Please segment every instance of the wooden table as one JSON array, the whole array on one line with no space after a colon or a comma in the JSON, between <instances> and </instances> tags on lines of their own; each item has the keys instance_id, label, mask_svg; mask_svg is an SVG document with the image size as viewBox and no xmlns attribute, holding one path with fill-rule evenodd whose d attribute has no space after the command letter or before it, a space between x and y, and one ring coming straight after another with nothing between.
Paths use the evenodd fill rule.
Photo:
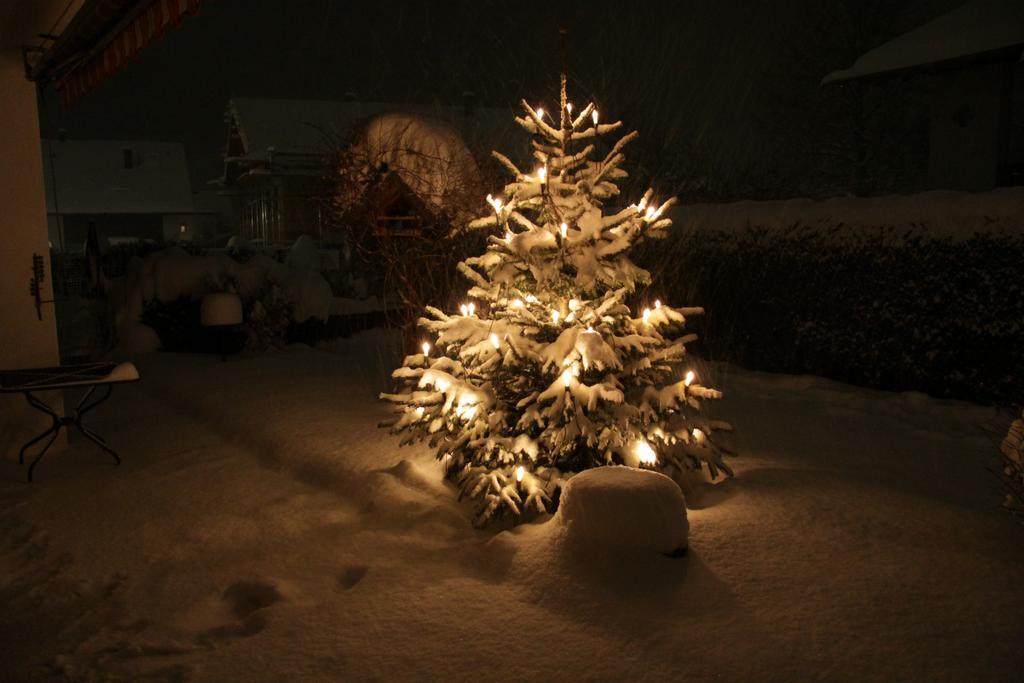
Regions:
<instances>
[{"instance_id":1,"label":"wooden table","mask_svg":"<svg viewBox=\"0 0 1024 683\"><path fill-rule=\"evenodd\" d=\"M30 406L50 416L52 423L46 431L26 442L19 452L19 464L24 464L26 451L49 435L50 438L31 462L27 475L28 482L32 482L34 469L58 436L61 428L76 427L83 435L112 456L117 464L121 463L117 453L107 445L105 440L83 424L84 415L110 398L114 384L135 382L140 379L137 369L131 362L98 362L54 367L0 371L0 393L23 393ZM38 397L35 392L62 390L70 388L88 388L71 415L60 416L47 404ZM103 387L106 391L97 398L91 398L98 387Z\"/></svg>"}]
</instances>

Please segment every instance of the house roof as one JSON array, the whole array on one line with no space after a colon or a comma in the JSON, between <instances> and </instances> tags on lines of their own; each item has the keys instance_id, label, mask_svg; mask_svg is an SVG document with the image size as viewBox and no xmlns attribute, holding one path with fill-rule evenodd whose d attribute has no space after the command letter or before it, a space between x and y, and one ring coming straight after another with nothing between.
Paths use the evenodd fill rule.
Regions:
<instances>
[{"instance_id":1,"label":"house roof","mask_svg":"<svg viewBox=\"0 0 1024 683\"><path fill-rule=\"evenodd\" d=\"M463 106L374 102L232 98L228 104L229 124L239 133L244 152L240 160L265 160L271 147L276 155L320 155L329 148L330 140L345 137L356 124L385 113L401 113L442 120L455 129L470 148L487 152L512 136L519 130L510 109L477 107L468 113Z\"/></svg>"},{"instance_id":2,"label":"house roof","mask_svg":"<svg viewBox=\"0 0 1024 683\"><path fill-rule=\"evenodd\" d=\"M851 67L831 73L822 80L822 84L891 75L924 69L952 67L973 61L1020 61L1024 56L1024 0L974 0L860 56Z\"/></svg>"}]
</instances>

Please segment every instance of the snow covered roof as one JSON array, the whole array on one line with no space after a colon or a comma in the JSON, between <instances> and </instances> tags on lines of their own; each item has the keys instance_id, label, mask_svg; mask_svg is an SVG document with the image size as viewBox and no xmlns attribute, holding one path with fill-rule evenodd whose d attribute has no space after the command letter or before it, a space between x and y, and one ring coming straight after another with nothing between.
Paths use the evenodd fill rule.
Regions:
<instances>
[{"instance_id":1,"label":"snow covered roof","mask_svg":"<svg viewBox=\"0 0 1024 683\"><path fill-rule=\"evenodd\" d=\"M343 136L358 123L380 114L397 112L442 120L451 125L471 148L481 147L488 151L517 131L511 109L479 107L467 111L463 106L425 104L405 104L378 102L267 99L233 98L228 103L229 122L237 131L241 140L244 158L254 160L266 158L268 149L273 148L275 154L294 155L320 155L331 137Z\"/></svg>"},{"instance_id":2,"label":"snow covered roof","mask_svg":"<svg viewBox=\"0 0 1024 683\"><path fill-rule=\"evenodd\" d=\"M130 140L47 140L42 143L47 211L51 213L77 214L148 213L188 213L194 210L193 198L183 143Z\"/></svg>"},{"instance_id":3,"label":"snow covered roof","mask_svg":"<svg viewBox=\"0 0 1024 683\"><path fill-rule=\"evenodd\" d=\"M952 66L970 59L997 59L1024 60L1024 0L974 0L864 54L848 69L833 72L822 79L822 84L878 76L928 67Z\"/></svg>"}]
</instances>

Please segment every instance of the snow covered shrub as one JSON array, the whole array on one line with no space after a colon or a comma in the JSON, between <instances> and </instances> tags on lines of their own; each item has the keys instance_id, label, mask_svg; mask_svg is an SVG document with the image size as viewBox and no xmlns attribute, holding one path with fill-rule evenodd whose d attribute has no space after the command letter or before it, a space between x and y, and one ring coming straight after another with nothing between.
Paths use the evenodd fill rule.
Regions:
<instances>
[{"instance_id":1,"label":"snow covered shrub","mask_svg":"<svg viewBox=\"0 0 1024 683\"><path fill-rule=\"evenodd\" d=\"M1007 490L1005 506L1020 518L1024 520L1024 410L1021 417L1011 423L1009 430L1001 445L1001 451L1004 457L1003 475Z\"/></svg>"},{"instance_id":2,"label":"snow covered shrub","mask_svg":"<svg viewBox=\"0 0 1024 683\"><path fill-rule=\"evenodd\" d=\"M200 325L201 300L186 296L182 296L172 301L164 302L157 299L145 301L140 321L155 331L159 337L161 349L165 351L186 352L216 352L218 340L208 330ZM241 339L236 344L228 343L227 351L234 351L241 347Z\"/></svg>"},{"instance_id":3,"label":"snow covered shrub","mask_svg":"<svg viewBox=\"0 0 1024 683\"><path fill-rule=\"evenodd\" d=\"M143 258L148 255L167 248L167 244L162 242L156 242L145 240L136 240L107 246L102 257L102 265L104 273L108 278L120 277L126 274L129 262L136 257Z\"/></svg>"},{"instance_id":4,"label":"snow covered shrub","mask_svg":"<svg viewBox=\"0 0 1024 683\"><path fill-rule=\"evenodd\" d=\"M323 213L329 231L341 235L352 250L351 266L356 277L369 283L370 291L388 302L389 322L400 329L410 344L415 336L416 321L426 305L449 305L462 282L456 271L459 261L483 249L483 237L474 232L457 229L473 217L466 210L482 196L483 176L458 134L439 121L396 114L384 114L356 127L349 136L328 141L332 153Z\"/></svg>"},{"instance_id":5,"label":"snow covered shrub","mask_svg":"<svg viewBox=\"0 0 1024 683\"><path fill-rule=\"evenodd\" d=\"M648 250L640 261L655 274L660 291L678 298L699 299L717 312L703 331L704 348L713 357L732 361L753 369L800 374L814 374L881 389L922 391L937 396L1005 404L1018 400L1024 368L1024 283L1019 276L1024 257L1024 234L977 234L967 239L935 238L883 228L850 234L840 225L820 229L796 225L783 229L749 228L740 232L694 231L674 235L663 249Z\"/></svg>"},{"instance_id":6,"label":"snow covered shrub","mask_svg":"<svg viewBox=\"0 0 1024 683\"><path fill-rule=\"evenodd\" d=\"M242 301L243 313L244 348L248 351L264 351L281 346L287 341L288 332L293 323L294 307L279 284L269 278L261 280L255 290L246 291L245 287L240 287L234 276L229 274L218 278L208 279L206 287L209 292L227 292L239 294Z\"/></svg>"},{"instance_id":7,"label":"snow covered shrub","mask_svg":"<svg viewBox=\"0 0 1024 683\"><path fill-rule=\"evenodd\" d=\"M249 351L262 351L281 346L285 343L293 317L293 307L280 286L268 281L263 287L252 296L243 298L243 306L246 313L244 327L246 337L245 348Z\"/></svg>"},{"instance_id":8,"label":"snow covered shrub","mask_svg":"<svg viewBox=\"0 0 1024 683\"><path fill-rule=\"evenodd\" d=\"M152 299L144 302L140 321L154 330L160 338L162 350L211 353L234 352L244 349L251 351L264 351L284 344L292 321L293 308L281 287L267 280L257 291L241 297L244 315L241 329L234 333L228 333L226 347L224 333L212 331L200 325L201 297L183 296L168 302ZM238 293L238 288L230 276L207 280L206 290L210 292L225 292Z\"/></svg>"},{"instance_id":9,"label":"snow covered shrub","mask_svg":"<svg viewBox=\"0 0 1024 683\"><path fill-rule=\"evenodd\" d=\"M636 242L665 237L672 222L663 214L674 201L655 202L649 189L637 203L607 211L619 194L618 181L626 177L623 150L636 132L605 143L605 136L618 131L622 123L601 123L592 103L571 117L563 82L561 108L550 125L543 112L523 103L524 114L515 121L530 134L537 167L525 173L504 155L494 152L513 179L498 198L488 195L491 213L468 224L470 229L487 234L487 250L458 264L471 286L457 313L427 305L417 349L394 374L398 391L380 396L395 405L396 419L385 424L404 436L403 443L428 441L464 494L478 500L478 525L501 515L539 514L555 507L562 482L578 471L621 463L681 475L685 470L707 468L712 476L732 473L712 432L730 427L706 415L702 400L720 398L720 392L705 386L693 370L681 366L694 335L686 330L686 320L704 313L701 308L675 308L653 299L631 310L631 296L651 275L631 261L628 254Z\"/></svg>"}]
</instances>

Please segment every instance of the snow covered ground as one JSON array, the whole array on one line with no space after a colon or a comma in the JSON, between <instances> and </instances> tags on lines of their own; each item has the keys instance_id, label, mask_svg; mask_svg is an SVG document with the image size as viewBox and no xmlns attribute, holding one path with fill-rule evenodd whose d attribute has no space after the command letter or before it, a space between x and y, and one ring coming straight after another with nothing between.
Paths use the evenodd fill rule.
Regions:
<instances>
[{"instance_id":1,"label":"snow covered ground","mask_svg":"<svg viewBox=\"0 0 1024 683\"><path fill-rule=\"evenodd\" d=\"M684 556L567 552L553 523L479 532L470 527L471 510L456 501L427 449L404 448L375 425L387 412L375 398L395 360L391 339L373 331L324 351L300 347L221 362L197 355L153 354L136 359L144 381L118 389L92 423L123 455L119 469L89 443L74 440L65 452L42 461L30 486L15 462L0 465L0 681L341 681L370 680L1017 681L1024 666L1024 529L1000 508L999 483L989 471L1008 420L988 409L911 394L873 392L815 378L768 375L719 366L704 370L727 395L715 409L735 423L736 478L716 485L694 480L687 488L690 551Z\"/></svg>"}]
</instances>

